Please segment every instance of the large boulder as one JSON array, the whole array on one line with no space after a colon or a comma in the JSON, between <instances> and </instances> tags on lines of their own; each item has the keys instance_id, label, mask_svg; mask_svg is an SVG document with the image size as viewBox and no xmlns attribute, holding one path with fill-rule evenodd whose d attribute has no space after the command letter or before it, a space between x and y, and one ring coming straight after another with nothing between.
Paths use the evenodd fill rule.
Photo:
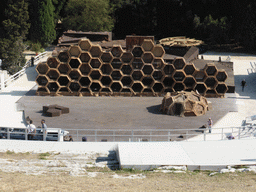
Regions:
<instances>
[{"instance_id":1,"label":"large boulder","mask_svg":"<svg viewBox=\"0 0 256 192\"><path fill-rule=\"evenodd\" d=\"M183 91L179 91L181 92L174 92L170 93L168 92L165 96L162 101L162 104L160 109L163 113L171 115L184 116L200 116L205 114L208 109L208 103L206 98L197 93L193 91L189 92Z\"/></svg>"}]
</instances>

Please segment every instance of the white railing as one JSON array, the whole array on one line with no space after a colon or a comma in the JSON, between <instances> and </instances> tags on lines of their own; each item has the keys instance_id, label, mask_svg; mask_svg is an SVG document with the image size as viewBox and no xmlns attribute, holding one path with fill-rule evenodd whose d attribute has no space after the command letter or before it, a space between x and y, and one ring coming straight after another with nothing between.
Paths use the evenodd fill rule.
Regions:
<instances>
[{"instance_id":1,"label":"white railing","mask_svg":"<svg viewBox=\"0 0 256 192\"><path fill-rule=\"evenodd\" d=\"M26 70L30 65L31 67L31 60L27 61L21 70L16 73L5 80L4 79L4 83L1 83L0 87L0 91L2 90L2 86L3 84L5 88L6 87L9 86L12 82L16 80L20 77L25 74ZM48 53L46 52L42 52L44 53L41 53L38 55L34 57L34 62L38 61L39 60L44 57L46 57L44 56Z\"/></svg>"},{"instance_id":2,"label":"white railing","mask_svg":"<svg viewBox=\"0 0 256 192\"><path fill-rule=\"evenodd\" d=\"M94 142L103 141L122 142L126 141L133 142L147 141L151 142L158 141L192 141L194 140L199 141L220 140L235 139L239 139L256 138L256 126L243 126L239 127L214 128L211 133L207 133L210 131L206 128L188 129L149 129L151 130L143 129L66 129L67 133L71 135L74 141L82 141L83 136L87 138L87 141ZM15 139L15 135L22 132L19 130L24 130L25 128L0 127L0 139L4 134L4 138L9 139ZM23 131L23 140L27 138L25 131ZM62 135L65 132L59 128L51 128L57 130L61 130ZM198 136L196 140L192 138ZM55 134L59 131L55 131Z\"/></svg>"},{"instance_id":3,"label":"white railing","mask_svg":"<svg viewBox=\"0 0 256 192\"><path fill-rule=\"evenodd\" d=\"M0 127L0 139L5 139L24 140L35 140L48 141L46 140L53 141L63 141L64 132L62 129L58 128L48 128L47 131L47 133L44 129L40 128L36 128L34 133L29 133L27 128L18 128L4 127Z\"/></svg>"}]
</instances>

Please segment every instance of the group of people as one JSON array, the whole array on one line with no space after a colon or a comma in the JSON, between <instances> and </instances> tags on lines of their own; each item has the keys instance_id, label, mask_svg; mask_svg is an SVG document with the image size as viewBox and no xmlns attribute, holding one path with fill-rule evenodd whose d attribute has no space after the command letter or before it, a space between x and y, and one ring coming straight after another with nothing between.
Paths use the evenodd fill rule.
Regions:
<instances>
[{"instance_id":1,"label":"group of people","mask_svg":"<svg viewBox=\"0 0 256 192\"><path fill-rule=\"evenodd\" d=\"M32 120L30 119L28 122L27 128L28 136L28 140L33 140L34 137L36 133L36 126L34 125ZM41 122L41 127L38 128L42 128L41 132L42 136L42 139L44 134L47 135L47 126L44 119L42 119Z\"/></svg>"}]
</instances>

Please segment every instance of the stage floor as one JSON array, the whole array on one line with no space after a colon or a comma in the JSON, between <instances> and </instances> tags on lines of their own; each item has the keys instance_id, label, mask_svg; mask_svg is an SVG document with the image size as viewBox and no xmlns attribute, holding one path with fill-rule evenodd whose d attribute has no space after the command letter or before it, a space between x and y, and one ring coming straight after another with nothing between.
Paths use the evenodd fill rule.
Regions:
<instances>
[{"instance_id":1,"label":"stage floor","mask_svg":"<svg viewBox=\"0 0 256 192\"><path fill-rule=\"evenodd\" d=\"M87 97L65 96L37 96L35 95L37 87L36 86L17 102L25 105L25 117L29 116L34 122L35 126L40 126L41 119L45 119L48 127L62 128L70 130L75 129L155 129L177 129L177 132L183 134L178 129L193 129L198 128L207 123L208 118L211 117L215 123L229 112L237 112L236 100L233 94L226 94L226 98L208 98L208 101L212 101L213 110L207 112L206 115L197 117L180 117L161 114L159 110L163 97ZM70 109L70 113L55 117L47 117L42 114L42 106L55 104L67 107ZM172 137L172 140L182 140L182 138Z\"/></svg>"}]
</instances>

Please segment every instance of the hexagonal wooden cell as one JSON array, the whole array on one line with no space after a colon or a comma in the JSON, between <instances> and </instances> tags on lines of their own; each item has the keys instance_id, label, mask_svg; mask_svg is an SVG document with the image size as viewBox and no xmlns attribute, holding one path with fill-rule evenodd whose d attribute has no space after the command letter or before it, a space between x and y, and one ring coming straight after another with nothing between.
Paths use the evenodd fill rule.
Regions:
<instances>
[{"instance_id":1,"label":"hexagonal wooden cell","mask_svg":"<svg viewBox=\"0 0 256 192\"><path fill-rule=\"evenodd\" d=\"M92 70L90 74L89 75L92 80L99 80L101 76L101 74L99 70Z\"/></svg>"},{"instance_id":2,"label":"hexagonal wooden cell","mask_svg":"<svg viewBox=\"0 0 256 192\"><path fill-rule=\"evenodd\" d=\"M186 75L185 74L183 70L178 70L174 72L173 79L176 81L182 82L185 78Z\"/></svg>"},{"instance_id":3,"label":"hexagonal wooden cell","mask_svg":"<svg viewBox=\"0 0 256 192\"><path fill-rule=\"evenodd\" d=\"M81 56L79 57L82 63L89 63L92 57L89 52L83 52L79 55Z\"/></svg>"},{"instance_id":4,"label":"hexagonal wooden cell","mask_svg":"<svg viewBox=\"0 0 256 192\"><path fill-rule=\"evenodd\" d=\"M97 58L93 58L92 60L91 58L90 64L92 68L100 68L101 64L102 64L100 60Z\"/></svg>"},{"instance_id":5,"label":"hexagonal wooden cell","mask_svg":"<svg viewBox=\"0 0 256 192\"><path fill-rule=\"evenodd\" d=\"M174 68L172 64L168 64L166 65L165 65L163 70L166 76L167 75L173 75L174 71Z\"/></svg>"},{"instance_id":6,"label":"hexagonal wooden cell","mask_svg":"<svg viewBox=\"0 0 256 192\"><path fill-rule=\"evenodd\" d=\"M115 80L120 80L122 76L121 72L118 70L114 70L111 74L112 79Z\"/></svg>"},{"instance_id":7,"label":"hexagonal wooden cell","mask_svg":"<svg viewBox=\"0 0 256 192\"><path fill-rule=\"evenodd\" d=\"M130 75L132 72L132 67L130 65L126 64L124 64L123 66L122 64L121 70L124 75Z\"/></svg>"},{"instance_id":8,"label":"hexagonal wooden cell","mask_svg":"<svg viewBox=\"0 0 256 192\"><path fill-rule=\"evenodd\" d=\"M206 77L206 75L204 71L200 70L196 71L194 76L197 82L204 82L204 81Z\"/></svg>"},{"instance_id":9,"label":"hexagonal wooden cell","mask_svg":"<svg viewBox=\"0 0 256 192\"><path fill-rule=\"evenodd\" d=\"M82 94L84 96L91 96L92 94L91 89L90 88L82 87L80 90L80 94Z\"/></svg>"},{"instance_id":10,"label":"hexagonal wooden cell","mask_svg":"<svg viewBox=\"0 0 256 192\"><path fill-rule=\"evenodd\" d=\"M160 69L164 66L164 62L163 59L154 59L152 64L155 70L156 69Z\"/></svg>"},{"instance_id":11,"label":"hexagonal wooden cell","mask_svg":"<svg viewBox=\"0 0 256 192\"><path fill-rule=\"evenodd\" d=\"M136 81L138 82L134 82L132 86L132 90L136 93L141 93L143 89L143 84L142 86L141 82Z\"/></svg>"},{"instance_id":12,"label":"hexagonal wooden cell","mask_svg":"<svg viewBox=\"0 0 256 192\"><path fill-rule=\"evenodd\" d=\"M112 61L113 57L111 53L109 52L103 52L101 56L101 60L105 63L110 63Z\"/></svg>"},{"instance_id":13,"label":"hexagonal wooden cell","mask_svg":"<svg viewBox=\"0 0 256 192\"><path fill-rule=\"evenodd\" d=\"M187 76L184 81L185 82L183 82L186 88L186 90L189 89L193 90L193 89L196 85L196 81L194 77L192 76Z\"/></svg>"},{"instance_id":14,"label":"hexagonal wooden cell","mask_svg":"<svg viewBox=\"0 0 256 192\"><path fill-rule=\"evenodd\" d=\"M141 45L145 52L146 51L152 51L153 47L154 49L154 44L152 40L150 39L144 39L143 43L141 44L143 45Z\"/></svg>"},{"instance_id":15,"label":"hexagonal wooden cell","mask_svg":"<svg viewBox=\"0 0 256 192\"><path fill-rule=\"evenodd\" d=\"M106 86L110 86L110 85L112 81L111 77L107 75L103 75L105 76L102 76L100 80L102 85Z\"/></svg>"},{"instance_id":16,"label":"hexagonal wooden cell","mask_svg":"<svg viewBox=\"0 0 256 192\"><path fill-rule=\"evenodd\" d=\"M75 93L73 92L79 92L81 88L80 84L77 82L70 82L69 86L69 90L70 88L71 92Z\"/></svg>"},{"instance_id":17,"label":"hexagonal wooden cell","mask_svg":"<svg viewBox=\"0 0 256 192\"><path fill-rule=\"evenodd\" d=\"M111 96L113 92L112 91L109 87L103 87L104 88L101 88L100 93L101 97L103 95L109 96L110 94Z\"/></svg>"},{"instance_id":18,"label":"hexagonal wooden cell","mask_svg":"<svg viewBox=\"0 0 256 192\"><path fill-rule=\"evenodd\" d=\"M228 76L226 72L224 71L226 70L218 70L216 77L219 82L225 82Z\"/></svg>"},{"instance_id":19,"label":"hexagonal wooden cell","mask_svg":"<svg viewBox=\"0 0 256 192\"><path fill-rule=\"evenodd\" d=\"M59 85L57 82L49 82L47 86L47 87L50 92L54 92L54 93L58 91L60 86Z\"/></svg>"},{"instance_id":20,"label":"hexagonal wooden cell","mask_svg":"<svg viewBox=\"0 0 256 192\"><path fill-rule=\"evenodd\" d=\"M181 82L176 82L173 87L173 88L177 93L177 91L181 91L185 89L185 85Z\"/></svg>"},{"instance_id":21,"label":"hexagonal wooden cell","mask_svg":"<svg viewBox=\"0 0 256 192\"><path fill-rule=\"evenodd\" d=\"M185 59L182 57L178 57L174 59L173 64L176 70L177 69L183 69L185 67L186 63Z\"/></svg>"},{"instance_id":22,"label":"hexagonal wooden cell","mask_svg":"<svg viewBox=\"0 0 256 192\"><path fill-rule=\"evenodd\" d=\"M154 92L162 92L164 87L162 83L160 82L155 82L152 88Z\"/></svg>"},{"instance_id":23,"label":"hexagonal wooden cell","mask_svg":"<svg viewBox=\"0 0 256 192\"><path fill-rule=\"evenodd\" d=\"M164 88L164 93L173 92L174 92L174 89L170 87L165 88L167 87Z\"/></svg>"},{"instance_id":24,"label":"hexagonal wooden cell","mask_svg":"<svg viewBox=\"0 0 256 192\"><path fill-rule=\"evenodd\" d=\"M122 56L121 57L122 62L125 63L129 63L133 60L133 56L132 53L128 52L124 52Z\"/></svg>"},{"instance_id":25,"label":"hexagonal wooden cell","mask_svg":"<svg viewBox=\"0 0 256 192\"><path fill-rule=\"evenodd\" d=\"M57 58L53 57L49 57L47 60L47 63L50 68L57 68L57 67L59 64L59 62Z\"/></svg>"},{"instance_id":26,"label":"hexagonal wooden cell","mask_svg":"<svg viewBox=\"0 0 256 192\"><path fill-rule=\"evenodd\" d=\"M134 57L141 57L143 53L143 51L141 47L139 46L134 46L132 50L132 53Z\"/></svg>"},{"instance_id":27,"label":"hexagonal wooden cell","mask_svg":"<svg viewBox=\"0 0 256 192\"><path fill-rule=\"evenodd\" d=\"M199 92L201 95L205 95L207 88L205 84L200 82L201 83L197 83L195 87L195 90Z\"/></svg>"},{"instance_id":28,"label":"hexagonal wooden cell","mask_svg":"<svg viewBox=\"0 0 256 192\"><path fill-rule=\"evenodd\" d=\"M145 52L142 56L142 60L146 63L152 63L152 62L154 58L154 57L151 52Z\"/></svg>"},{"instance_id":29,"label":"hexagonal wooden cell","mask_svg":"<svg viewBox=\"0 0 256 192\"><path fill-rule=\"evenodd\" d=\"M83 87L88 87L91 83L91 79L87 76L82 76L79 80L80 85Z\"/></svg>"},{"instance_id":30,"label":"hexagonal wooden cell","mask_svg":"<svg viewBox=\"0 0 256 192\"><path fill-rule=\"evenodd\" d=\"M113 82L110 87L112 88L110 89L114 92L120 92L123 86L122 86L121 82L117 81L118 82Z\"/></svg>"},{"instance_id":31,"label":"hexagonal wooden cell","mask_svg":"<svg viewBox=\"0 0 256 192\"><path fill-rule=\"evenodd\" d=\"M153 85L154 79L153 81L152 77L146 76L148 77L143 77L142 82L145 87L151 87Z\"/></svg>"},{"instance_id":32,"label":"hexagonal wooden cell","mask_svg":"<svg viewBox=\"0 0 256 192\"><path fill-rule=\"evenodd\" d=\"M141 58L135 58L132 63L133 69L142 69L142 68L144 64Z\"/></svg>"},{"instance_id":33,"label":"hexagonal wooden cell","mask_svg":"<svg viewBox=\"0 0 256 192\"><path fill-rule=\"evenodd\" d=\"M143 94L142 95L148 96L152 96L154 92L152 89L153 88L148 87L145 87L142 91Z\"/></svg>"},{"instance_id":34,"label":"hexagonal wooden cell","mask_svg":"<svg viewBox=\"0 0 256 192\"><path fill-rule=\"evenodd\" d=\"M194 65L195 64L187 64L184 69L184 71L186 74L187 75L193 75L195 73L196 69Z\"/></svg>"},{"instance_id":35,"label":"hexagonal wooden cell","mask_svg":"<svg viewBox=\"0 0 256 192\"><path fill-rule=\"evenodd\" d=\"M68 75L71 79L72 80L78 80L82 75L79 70L74 69L70 71Z\"/></svg>"},{"instance_id":36,"label":"hexagonal wooden cell","mask_svg":"<svg viewBox=\"0 0 256 192\"><path fill-rule=\"evenodd\" d=\"M40 86L46 86L49 81L48 77L44 75L38 75L36 79L36 83Z\"/></svg>"},{"instance_id":37,"label":"hexagonal wooden cell","mask_svg":"<svg viewBox=\"0 0 256 192\"><path fill-rule=\"evenodd\" d=\"M207 77L205 81L206 86L209 88L215 88L217 85L217 79L214 77Z\"/></svg>"},{"instance_id":38,"label":"hexagonal wooden cell","mask_svg":"<svg viewBox=\"0 0 256 192\"><path fill-rule=\"evenodd\" d=\"M79 57L81 52L82 52L82 51L79 46L73 45L71 45L68 51L69 51L70 56L73 57Z\"/></svg>"},{"instance_id":39,"label":"hexagonal wooden cell","mask_svg":"<svg viewBox=\"0 0 256 192\"><path fill-rule=\"evenodd\" d=\"M67 75L62 75L57 79L59 80L57 80L60 86L68 86L68 85L71 80Z\"/></svg>"},{"instance_id":40,"label":"hexagonal wooden cell","mask_svg":"<svg viewBox=\"0 0 256 192\"><path fill-rule=\"evenodd\" d=\"M217 67L213 64L206 64L204 68L204 70L208 76L212 76L216 75L217 71Z\"/></svg>"},{"instance_id":41,"label":"hexagonal wooden cell","mask_svg":"<svg viewBox=\"0 0 256 192\"><path fill-rule=\"evenodd\" d=\"M143 73L139 70L137 71L133 71L132 76L135 81L137 80L141 80L142 76L143 78Z\"/></svg>"},{"instance_id":42,"label":"hexagonal wooden cell","mask_svg":"<svg viewBox=\"0 0 256 192\"><path fill-rule=\"evenodd\" d=\"M131 88L127 87L124 87L122 88L120 93L122 93L120 94L126 96L130 96L134 95L134 93Z\"/></svg>"},{"instance_id":43,"label":"hexagonal wooden cell","mask_svg":"<svg viewBox=\"0 0 256 192\"><path fill-rule=\"evenodd\" d=\"M208 97L217 97L218 96L216 90L214 89L207 89L206 93L204 94Z\"/></svg>"},{"instance_id":44,"label":"hexagonal wooden cell","mask_svg":"<svg viewBox=\"0 0 256 192\"><path fill-rule=\"evenodd\" d=\"M153 71L153 68L151 64L148 64L144 65L144 66L142 70L145 75L151 75Z\"/></svg>"},{"instance_id":45,"label":"hexagonal wooden cell","mask_svg":"<svg viewBox=\"0 0 256 192\"><path fill-rule=\"evenodd\" d=\"M121 81L123 85L124 86L128 86L128 88L131 84L133 80L132 79L130 76L123 76L121 80Z\"/></svg>"},{"instance_id":46,"label":"hexagonal wooden cell","mask_svg":"<svg viewBox=\"0 0 256 192\"><path fill-rule=\"evenodd\" d=\"M158 70L154 71L152 75L155 80L161 80L163 76L163 72L161 70Z\"/></svg>"},{"instance_id":47,"label":"hexagonal wooden cell","mask_svg":"<svg viewBox=\"0 0 256 192\"><path fill-rule=\"evenodd\" d=\"M81 49L81 50L86 51L90 51L90 50L92 46L92 45L89 39L81 39L78 44Z\"/></svg>"},{"instance_id":48,"label":"hexagonal wooden cell","mask_svg":"<svg viewBox=\"0 0 256 192\"><path fill-rule=\"evenodd\" d=\"M58 70L60 74L68 74L70 72L71 68L69 64L66 64L62 63L58 66Z\"/></svg>"},{"instance_id":49,"label":"hexagonal wooden cell","mask_svg":"<svg viewBox=\"0 0 256 192\"><path fill-rule=\"evenodd\" d=\"M216 86L216 90L218 94L223 95L227 92L228 88L226 84L224 83L220 83Z\"/></svg>"},{"instance_id":50,"label":"hexagonal wooden cell","mask_svg":"<svg viewBox=\"0 0 256 192\"><path fill-rule=\"evenodd\" d=\"M168 88L173 87L175 81L174 81L173 77L169 76L166 76L165 78L164 76L163 83L165 87L170 87Z\"/></svg>"},{"instance_id":51,"label":"hexagonal wooden cell","mask_svg":"<svg viewBox=\"0 0 256 192\"><path fill-rule=\"evenodd\" d=\"M121 59L116 58L112 60L111 64L114 70L115 69L121 69L122 64Z\"/></svg>"},{"instance_id":52,"label":"hexagonal wooden cell","mask_svg":"<svg viewBox=\"0 0 256 192\"><path fill-rule=\"evenodd\" d=\"M69 64L72 69L76 69L79 68L79 67L81 63L80 59L78 58L74 58L74 57L70 59Z\"/></svg>"},{"instance_id":53,"label":"hexagonal wooden cell","mask_svg":"<svg viewBox=\"0 0 256 192\"><path fill-rule=\"evenodd\" d=\"M80 65L79 69L82 75L88 75L91 71L92 69L90 65L88 64L81 64L81 67Z\"/></svg>"},{"instance_id":54,"label":"hexagonal wooden cell","mask_svg":"<svg viewBox=\"0 0 256 192\"><path fill-rule=\"evenodd\" d=\"M70 56L68 51L61 51L58 55L58 57L59 61L64 63L68 62Z\"/></svg>"},{"instance_id":55,"label":"hexagonal wooden cell","mask_svg":"<svg viewBox=\"0 0 256 192\"><path fill-rule=\"evenodd\" d=\"M162 56L166 53L165 52L164 48L160 45L155 45L152 51L153 55L156 57L164 57Z\"/></svg>"},{"instance_id":56,"label":"hexagonal wooden cell","mask_svg":"<svg viewBox=\"0 0 256 192\"><path fill-rule=\"evenodd\" d=\"M68 94L68 96L71 92L69 88L65 86L64 87L60 87L58 93L62 95L65 94L65 95Z\"/></svg>"},{"instance_id":57,"label":"hexagonal wooden cell","mask_svg":"<svg viewBox=\"0 0 256 192\"><path fill-rule=\"evenodd\" d=\"M47 72L47 77L48 75L49 79L53 80L57 80L60 74L59 73L56 69L51 69Z\"/></svg>"},{"instance_id":58,"label":"hexagonal wooden cell","mask_svg":"<svg viewBox=\"0 0 256 192\"><path fill-rule=\"evenodd\" d=\"M43 86L39 86L37 90L37 94L38 93L41 95L45 94L49 94L49 91L47 87Z\"/></svg>"},{"instance_id":59,"label":"hexagonal wooden cell","mask_svg":"<svg viewBox=\"0 0 256 192\"><path fill-rule=\"evenodd\" d=\"M91 50L90 48L90 53L92 57L96 57L99 58L102 54L102 49L100 45L92 45Z\"/></svg>"},{"instance_id":60,"label":"hexagonal wooden cell","mask_svg":"<svg viewBox=\"0 0 256 192\"><path fill-rule=\"evenodd\" d=\"M36 72L37 70L38 74L46 74L48 72L49 68L47 64L45 63L39 63L36 67Z\"/></svg>"},{"instance_id":61,"label":"hexagonal wooden cell","mask_svg":"<svg viewBox=\"0 0 256 192\"><path fill-rule=\"evenodd\" d=\"M123 50L121 46L119 45L115 45L111 48L111 52L114 57L121 57L124 51Z\"/></svg>"},{"instance_id":62,"label":"hexagonal wooden cell","mask_svg":"<svg viewBox=\"0 0 256 192\"><path fill-rule=\"evenodd\" d=\"M105 75L110 75L112 73L113 69L110 64L106 64L104 63L100 68L101 73Z\"/></svg>"}]
</instances>

